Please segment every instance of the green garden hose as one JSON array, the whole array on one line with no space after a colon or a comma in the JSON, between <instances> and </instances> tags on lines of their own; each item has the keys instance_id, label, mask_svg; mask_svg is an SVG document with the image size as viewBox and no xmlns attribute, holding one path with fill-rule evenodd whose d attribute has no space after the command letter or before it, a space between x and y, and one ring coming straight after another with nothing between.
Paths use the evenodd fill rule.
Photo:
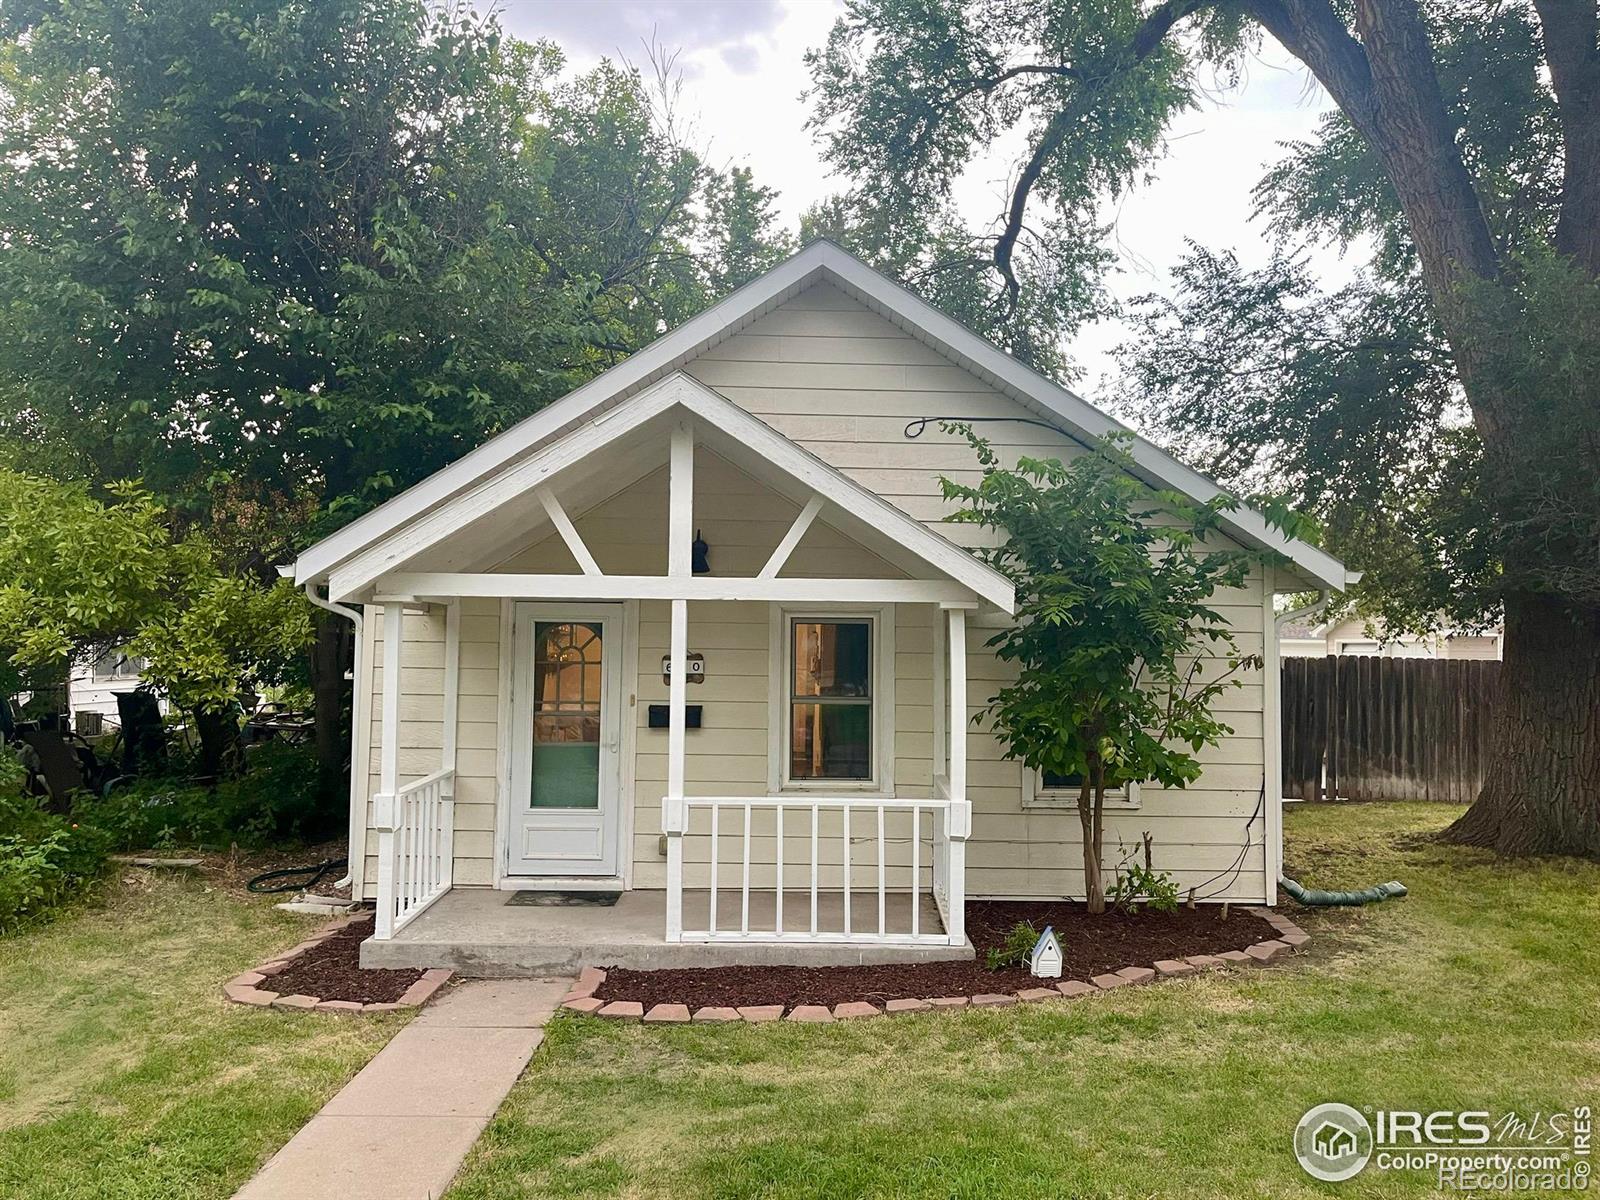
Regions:
<instances>
[{"instance_id":1,"label":"green garden hose","mask_svg":"<svg viewBox=\"0 0 1600 1200\"><path fill-rule=\"evenodd\" d=\"M1290 897L1302 905L1310 907L1341 906L1360 906L1407 895L1407 888L1398 881L1392 881L1357 891L1327 891L1305 888L1292 878L1280 877L1280 884Z\"/></svg>"}]
</instances>

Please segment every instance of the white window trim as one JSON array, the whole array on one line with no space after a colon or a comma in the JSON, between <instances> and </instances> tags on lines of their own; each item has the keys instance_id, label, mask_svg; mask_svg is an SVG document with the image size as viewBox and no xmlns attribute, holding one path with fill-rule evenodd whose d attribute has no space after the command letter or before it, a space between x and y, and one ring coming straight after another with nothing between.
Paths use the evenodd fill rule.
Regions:
<instances>
[{"instance_id":1,"label":"white window trim","mask_svg":"<svg viewBox=\"0 0 1600 1200\"><path fill-rule=\"evenodd\" d=\"M1071 810L1076 812L1079 792L1074 789L1050 789L1043 786L1042 773L1023 768L1023 809ZM1137 810L1141 807L1140 784L1131 782L1123 788L1107 790L1104 807L1106 811Z\"/></svg>"},{"instance_id":2,"label":"white window trim","mask_svg":"<svg viewBox=\"0 0 1600 1200\"><path fill-rule=\"evenodd\" d=\"M769 737L768 790L770 795L815 793L894 797L895 626L893 605L787 605L775 603L769 606ZM869 780L791 780L788 775L790 724L788 705L790 684L789 623L795 618L819 620L871 620L873 627L871 638L873 660L872 735L874 751L874 777Z\"/></svg>"}]
</instances>

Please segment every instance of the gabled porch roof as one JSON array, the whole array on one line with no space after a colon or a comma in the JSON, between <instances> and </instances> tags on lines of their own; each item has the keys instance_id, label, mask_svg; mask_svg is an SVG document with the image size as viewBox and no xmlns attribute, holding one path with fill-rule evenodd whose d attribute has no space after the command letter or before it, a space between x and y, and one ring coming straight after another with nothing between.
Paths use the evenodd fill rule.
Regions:
<instances>
[{"instance_id":1,"label":"gabled porch roof","mask_svg":"<svg viewBox=\"0 0 1600 1200\"><path fill-rule=\"evenodd\" d=\"M817 518L874 550L906 576L905 580L874 580L874 595L888 598L903 581L904 599L979 600L1013 612L1015 590L1004 576L692 378L677 371L380 538L340 564L329 575L330 599L368 598L373 591L418 596L551 594L551 579L484 573L486 565L505 557L508 537L553 529L567 543L583 575L568 582L592 598L661 595L691 598L737 584L739 598L756 598L765 586L775 598L795 599L805 582L777 577L789 553ZM692 422L696 439L800 506L800 515L761 573L755 579L725 580L602 575L567 515L623 487L666 462L671 430ZM834 598L851 588L850 580L815 582ZM949 580L948 594L928 589L929 580Z\"/></svg>"},{"instance_id":2,"label":"gabled porch roof","mask_svg":"<svg viewBox=\"0 0 1600 1200\"><path fill-rule=\"evenodd\" d=\"M568 433L673 372L701 352L727 338L819 280L827 280L1066 434L1085 443L1126 428L1075 394L1046 379L832 243L818 240L711 308L648 345L623 362L308 549L295 563L295 579L302 584L328 580L352 559L442 505L496 476L545 444ZM1311 585L1342 590L1348 581L1343 564L1320 548L1282 534L1253 509L1240 508L1224 517L1224 528L1243 543L1282 553ZM1202 501L1220 494L1217 485L1137 435L1130 448L1139 474L1153 485L1170 488Z\"/></svg>"}]
</instances>

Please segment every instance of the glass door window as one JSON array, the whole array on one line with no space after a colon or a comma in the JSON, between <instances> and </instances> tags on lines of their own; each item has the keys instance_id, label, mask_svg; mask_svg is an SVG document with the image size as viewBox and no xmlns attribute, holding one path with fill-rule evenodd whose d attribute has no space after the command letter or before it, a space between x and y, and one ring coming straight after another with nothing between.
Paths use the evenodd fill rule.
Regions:
<instances>
[{"instance_id":1,"label":"glass door window","mask_svg":"<svg viewBox=\"0 0 1600 1200\"><path fill-rule=\"evenodd\" d=\"M534 628L531 791L529 806L535 808L596 809L600 802L600 769L604 677L602 628L598 623L537 621Z\"/></svg>"}]
</instances>

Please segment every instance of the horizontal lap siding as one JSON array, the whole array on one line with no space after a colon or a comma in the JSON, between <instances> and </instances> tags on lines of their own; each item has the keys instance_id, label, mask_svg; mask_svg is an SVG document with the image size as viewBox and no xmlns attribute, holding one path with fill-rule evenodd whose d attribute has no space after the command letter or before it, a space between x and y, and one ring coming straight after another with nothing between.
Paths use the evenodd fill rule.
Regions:
<instances>
[{"instance_id":1,"label":"horizontal lap siding","mask_svg":"<svg viewBox=\"0 0 1600 1200\"><path fill-rule=\"evenodd\" d=\"M690 795L759 796L768 792L770 606L763 602L691 602L688 613L688 648L705 656L706 680L688 688L688 703L702 705L703 728L686 732L685 785ZM800 509L712 452L700 450L695 457L695 528L708 544L712 570L719 575L752 576L761 570ZM667 771L667 730L648 728L648 706L669 700L659 664L669 649L670 605L665 601L642 601L639 607L633 784L632 866L634 887L664 887L666 870L660 842L660 815ZM662 535L656 528L668 502L668 476L661 469L573 519L575 527L604 571L659 575ZM819 520L796 548L784 572L826 577L895 577L902 573ZM559 538L552 535L507 559L497 571L573 570L571 557ZM901 605L896 623L904 627L905 651L931 648L928 611ZM690 838L686 884L695 888L709 882L703 839ZM757 839L754 879L771 883L775 846ZM906 735L930 738L931 709L906 713ZM910 742L906 751L927 787L931 776L926 747Z\"/></svg>"},{"instance_id":2,"label":"horizontal lap siding","mask_svg":"<svg viewBox=\"0 0 1600 1200\"><path fill-rule=\"evenodd\" d=\"M491 883L498 767L499 603L491 599L462 600L453 879L460 885ZM445 616L440 608L405 613L401 650L399 777L402 783L436 771L442 764ZM366 825L365 896L375 898L378 838L371 828L371 797L380 789L383 696L386 683L382 664L385 633L379 607L367 606L365 662L371 667L370 719L364 812Z\"/></svg>"},{"instance_id":3,"label":"horizontal lap siding","mask_svg":"<svg viewBox=\"0 0 1600 1200\"><path fill-rule=\"evenodd\" d=\"M684 369L858 482L958 544L977 547L993 540L982 530L942 522L953 506L940 494L940 474L971 484L981 476L963 437L940 430L937 418L1034 416L1030 411L988 387L894 325L829 285L817 285L692 361ZM1262 898L1264 822L1259 815L1264 760L1262 679L1252 671L1216 705L1234 733L1201 754L1203 777L1187 791L1143 787L1139 810L1107 812L1107 867L1147 829L1153 836L1157 868L1170 871L1182 888L1204 884L1201 895ZM1076 811L1024 807L1022 768L1003 757L1003 745L981 729L969 735L969 795L974 804L974 834L968 850L969 895L1082 895L1081 851ZM898 641L896 784L900 796L927 795L931 780L931 628L916 645L902 605ZM975 426L1007 463L1022 455L1066 457L1082 452L1077 443L1034 424L996 421ZM1217 593L1215 604L1237 632L1240 653L1260 654L1264 644L1263 584L1258 574L1244 587ZM1006 668L982 645L993 629L969 632L969 702L974 716L1006 675ZM909 420L935 418L915 440L904 436ZM1204 673L1210 678L1225 668L1216 663Z\"/></svg>"},{"instance_id":4,"label":"horizontal lap siding","mask_svg":"<svg viewBox=\"0 0 1600 1200\"><path fill-rule=\"evenodd\" d=\"M983 545L989 534L940 521L950 507L940 493L940 474L976 482L976 464L963 441L930 424L917 440L904 438L906 421L920 417L1032 415L830 286L811 289L686 365L691 373L858 482L960 545ZM1205 884L1203 893L1259 900L1263 890L1262 822L1258 814L1263 774L1262 679L1252 672L1216 706L1234 732L1202 755L1203 777L1188 790L1141 789L1140 809L1107 812L1107 868L1147 830L1154 838L1156 864L1185 888ZM764 795L768 789L768 604L698 601L689 606L689 647L706 655L707 681L689 688L689 701L703 706L704 727L687 735L686 786L691 795ZM974 806L974 834L968 850L968 894L1031 896L1082 895L1082 875L1076 811L1023 806L1023 773L982 726L969 736L969 796ZM499 602L468 600L463 622L456 878L462 884L492 884L499 731ZM792 522L799 508L712 453L697 454L695 521L718 575L755 575ZM634 886L662 887L666 880L659 833L667 733L647 728L647 705L668 700L659 665L668 645L668 603L640 604L637 654L632 861ZM899 605L895 608L895 788L901 798L931 795L934 621L943 619L928 605ZM573 519L591 552L607 573L664 573L668 479L664 468ZM437 766L443 682L443 618L412 614L405 624L402 772L421 775ZM812 526L783 573L832 577L901 574L822 520ZM1262 581L1254 575L1245 587L1217 594L1214 604L1234 626L1243 653L1260 653L1265 631ZM1023 454L1067 457L1082 450L1069 440L1033 425L1000 423L978 427L1008 462ZM969 630L969 713L976 716L1007 672L982 645L993 629ZM785 886L802 890L809 880L810 810L799 810L785 827ZM502 562L497 570L574 572L577 564L559 538L550 536ZM875 817L863 813L852 833L853 885L876 886ZM771 810L754 817L752 883L771 886L777 847ZM707 884L708 816L698 811L686 847L687 886ZM843 854L838 814L818 821L823 881L839 882ZM890 817L889 886L909 883L908 817ZM376 788L382 667L375 669L370 792ZM737 886L739 866L723 846L720 887ZM382 629L368 621L369 663L381 664ZM737 832L742 814L731 811L722 830ZM376 871L369 834L368 895Z\"/></svg>"}]
</instances>

